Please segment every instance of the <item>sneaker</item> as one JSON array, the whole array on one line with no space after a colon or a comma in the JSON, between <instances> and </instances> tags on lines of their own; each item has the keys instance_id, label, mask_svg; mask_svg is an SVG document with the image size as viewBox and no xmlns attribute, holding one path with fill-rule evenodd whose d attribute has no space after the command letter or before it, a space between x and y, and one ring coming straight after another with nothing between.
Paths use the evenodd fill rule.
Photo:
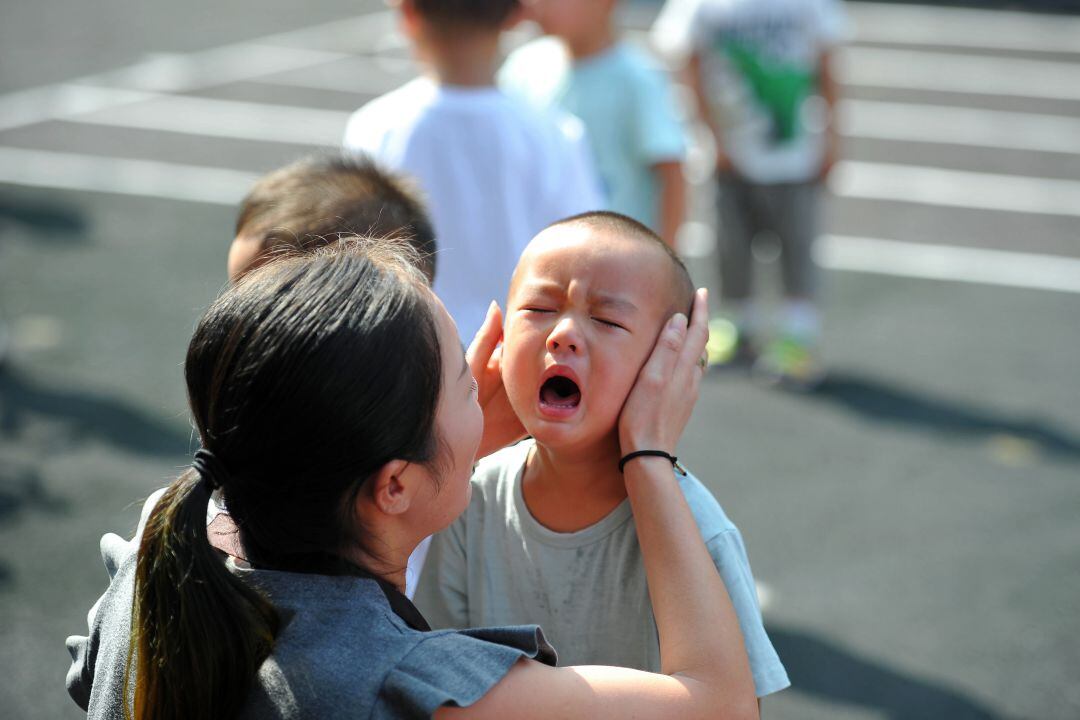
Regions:
<instances>
[{"instance_id":1,"label":"sneaker","mask_svg":"<svg viewBox=\"0 0 1080 720\"><path fill-rule=\"evenodd\" d=\"M819 355L817 344L789 335L770 341L753 367L755 376L767 384L777 385L804 392L812 391L824 380L825 370Z\"/></svg>"},{"instance_id":2,"label":"sneaker","mask_svg":"<svg viewBox=\"0 0 1080 720\"><path fill-rule=\"evenodd\" d=\"M707 342L706 349L710 369L718 369L740 367L751 367L756 359L756 352L749 336L739 330L735 324L725 318L719 317L709 321L709 338Z\"/></svg>"}]
</instances>

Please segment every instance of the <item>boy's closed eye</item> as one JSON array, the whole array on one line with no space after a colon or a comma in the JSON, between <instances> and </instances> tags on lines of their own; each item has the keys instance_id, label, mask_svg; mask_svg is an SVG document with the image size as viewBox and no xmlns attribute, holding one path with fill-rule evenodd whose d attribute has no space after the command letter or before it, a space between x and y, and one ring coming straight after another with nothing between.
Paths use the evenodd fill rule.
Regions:
<instances>
[{"instance_id":1,"label":"boy's closed eye","mask_svg":"<svg viewBox=\"0 0 1080 720\"><path fill-rule=\"evenodd\" d=\"M604 326L609 328L622 330L630 333L630 329L617 322L599 317L593 316L591 319Z\"/></svg>"}]
</instances>

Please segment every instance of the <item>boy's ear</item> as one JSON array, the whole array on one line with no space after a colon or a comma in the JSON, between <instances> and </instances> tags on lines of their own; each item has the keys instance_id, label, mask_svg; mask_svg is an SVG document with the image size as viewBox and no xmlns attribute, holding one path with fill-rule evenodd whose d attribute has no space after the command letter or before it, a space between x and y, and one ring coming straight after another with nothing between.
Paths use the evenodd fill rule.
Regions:
<instances>
[{"instance_id":1,"label":"boy's ear","mask_svg":"<svg viewBox=\"0 0 1080 720\"><path fill-rule=\"evenodd\" d=\"M416 27L419 21L419 16L412 0L385 0L388 6L396 10L400 11L399 17L402 24L402 29L408 34L415 34Z\"/></svg>"},{"instance_id":2,"label":"boy's ear","mask_svg":"<svg viewBox=\"0 0 1080 720\"><path fill-rule=\"evenodd\" d=\"M398 459L389 461L380 468L369 481L371 501L380 512L389 515L399 515L407 511L411 504L415 488L411 477L408 477L411 463L407 461Z\"/></svg>"},{"instance_id":3,"label":"boy's ear","mask_svg":"<svg viewBox=\"0 0 1080 720\"><path fill-rule=\"evenodd\" d=\"M263 257L265 247L262 238L245 235L237 235L230 246L227 258L227 272L230 282L236 283L247 271L254 269L268 258Z\"/></svg>"}]
</instances>

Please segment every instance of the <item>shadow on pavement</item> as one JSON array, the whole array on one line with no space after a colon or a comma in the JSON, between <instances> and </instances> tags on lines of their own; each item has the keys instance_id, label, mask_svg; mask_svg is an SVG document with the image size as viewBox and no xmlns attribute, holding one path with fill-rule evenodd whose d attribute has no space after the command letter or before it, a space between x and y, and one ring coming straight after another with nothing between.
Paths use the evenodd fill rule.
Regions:
<instances>
[{"instance_id":1,"label":"shadow on pavement","mask_svg":"<svg viewBox=\"0 0 1080 720\"><path fill-rule=\"evenodd\" d=\"M8 366L0 375L0 438L16 436L27 424L43 419L62 422L75 441L98 440L137 454L164 457L173 457L187 454L190 436L120 400L84 392L52 389L37 384Z\"/></svg>"},{"instance_id":2,"label":"shadow on pavement","mask_svg":"<svg viewBox=\"0 0 1080 720\"><path fill-rule=\"evenodd\" d=\"M17 468L6 461L0 469L0 526L11 522L18 513L32 509L52 515L69 514L71 505L64 499L51 494L46 488L37 472L29 468ZM0 591L8 589L13 584L13 572L7 563L0 559Z\"/></svg>"},{"instance_id":3,"label":"shadow on pavement","mask_svg":"<svg viewBox=\"0 0 1080 720\"><path fill-rule=\"evenodd\" d=\"M1036 444L1045 452L1075 460L1080 458L1080 438L1068 434L1041 420L1008 417L976 406L964 405L888 384L876 379L840 370L832 371L819 388L807 397L817 400L831 402L872 420L905 425L920 429L971 437L1001 434L1015 436Z\"/></svg>"},{"instance_id":4,"label":"shadow on pavement","mask_svg":"<svg viewBox=\"0 0 1080 720\"><path fill-rule=\"evenodd\" d=\"M41 234L45 238L62 244L75 244L85 241L87 226L86 218L82 212L76 209L54 203L35 202L27 199L13 200L0 195L0 226L6 222L22 225Z\"/></svg>"},{"instance_id":5,"label":"shadow on pavement","mask_svg":"<svg viewBox=\"0 0 1080 720\"><path fill-rule=\"evenodd\" d=\"M875 711L888 720L922 720L926 718L947 718L951 720L1000 720L1004 717L970 697L926 678L919 678L884 666L872 660L861 657L831 642L804 632L769 624L768 633L789 674L793 690L831 703L857 706Z\"/></svg>"}]
</instances>

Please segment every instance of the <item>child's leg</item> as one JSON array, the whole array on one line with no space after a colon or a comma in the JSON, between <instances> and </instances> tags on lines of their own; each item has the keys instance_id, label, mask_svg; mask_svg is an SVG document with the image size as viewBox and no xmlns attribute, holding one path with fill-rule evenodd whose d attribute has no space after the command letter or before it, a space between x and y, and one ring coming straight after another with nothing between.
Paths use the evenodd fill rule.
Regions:
<instances>
[{"instance_id":1,"label":"child's leg","mask_svg":"<svg viewBox=\"0 0 1080 720\"><path fill-rule=\"evenodd\" d=\"M740 335L751 336L759 330L757 314L752 300L753 284L753 258L751 249L752 241L760 228L759 215L754 189L750 184L728 172L720 177L719 218L719 253L723 311L737 327Z\"/></svg>"},{"instance_id":2,"label":"child's leg","mask_svg":"<svg viewBox=\"0 0 1080 720\"><path fill-rule=\"evenodd\" d=\"M812 258L812 246L818 232L821 184L816 181L801 183L787 183L762 188L769 210L767 224L780 240L781 252L781 273L785 299L780 318L779 336L767 346L757 367L763 377L806 389L814 387L824 378L824 371L819 355L819 340L821 332L820 314L816 302L818 287L818 269Z\"/></svg>"},{"instance_id":3,"label":"child's leg","mask_svg":"<svg viewBox=\"0 0 1080 720\"><path fill-rule=\"evenodd\" d=\"M818 181L777 185L775 199L778 203L777 211L774 215L775 230L781 241L781 269L785 302L782 331L815 342L820 332L820 320L816 305L819 271L812 257L812 248L819 230L820 201L822 188Z\"/></svg>"}]
</instances>

